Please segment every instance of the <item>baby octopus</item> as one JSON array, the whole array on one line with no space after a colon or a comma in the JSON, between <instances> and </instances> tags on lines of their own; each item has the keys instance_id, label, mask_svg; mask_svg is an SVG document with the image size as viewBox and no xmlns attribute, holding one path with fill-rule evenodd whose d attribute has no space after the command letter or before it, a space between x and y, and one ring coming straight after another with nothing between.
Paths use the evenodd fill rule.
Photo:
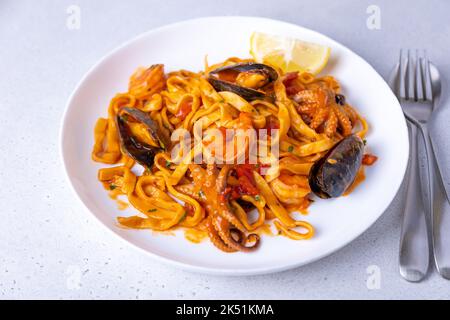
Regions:
<instances>
[{"instance_id":1,"label":"baby octopus","mask_svg":"<svg viewBox=\"0 0 450 320\"><path fill-rule=\"evenodd\" d=\"M208 164L206 170L199 165L191 165L190 169L194 184L176 186L177 190L197 200L207 212L206 228L210 239L213 244L222 251L229 252L242 251L246 252L253 251L259 246L260 239L257 234L246 234L246 230L244 226L233 212L229 203L228 195L224 192L227 185L227 179L233 167L229 165L224 165L219 171L215 164ZM202 186L201 190L196 186Z\"/></svg>"},{"instance_id":2,"label":"baby octopus","mask_svg":"<svg viewBox=\"0 0 450 320\"><path fill-rule=\"evenodd\" d=\"M352 133L352 129L358 120L358 116L354 110L345 102L345 97L340 94L335 94L333 90L325 87L318 87L320 88L302 90L296 93L292 98L296 103L297 110L307 124L318 133L325 133L328 137L332 137L337 131L344 136L348 136Z\"/></svg>"}]
</instances>

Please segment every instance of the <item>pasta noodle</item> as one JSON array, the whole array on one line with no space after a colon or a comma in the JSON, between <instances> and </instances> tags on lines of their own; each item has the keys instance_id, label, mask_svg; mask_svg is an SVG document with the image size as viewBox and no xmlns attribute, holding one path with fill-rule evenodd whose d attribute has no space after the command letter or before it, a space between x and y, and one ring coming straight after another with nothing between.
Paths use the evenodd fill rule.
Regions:
<instances>
[{"instance_id":1,"label":"pasta noodle","mask_svg":"<svg viewBox=\"0 0 450 320\"><path fill-rule=\"evenodd\" d=\"M271 220L282 235L295 240L312 238L314 228L307 221L298 221L291 216L292 211L305 211L311 201L308 177L312 164L346 136L354 133L363 138L369 128L365 119L345 101L339 100L340 86L337 80L330 76L318 77L306 72L284 74L278 70L278 78L267 86L268 96L255 99L247 99L233 91L218 91L208 80L208 76L223 67L254 62L233 57L210 66L205 58L205 71L195 72L183 70L166 73L161 63L147 68L138 68L130 78L127 92L118 94L110 102L107 118L100 118L94 127L93 161L115 166L99 169L98 178L114 197L124 195L132 206L139 211L139 215L117 218L120 225L135 229L150 229L159 231L182 227L188 229L190 238L201 239L196 233L208 235L214 245L226 252L254 250L259 242L259 236L255 232ZM149 117L156 125L160 136L169 137L178 129L183 129L194 138L179 147L191 147L188 153L183 154L181 148L173 158L174 144L168 146L148 134L140 123L127 120L122 114L124 108L138 110ZM147 166L140 176L131 171L136 161L124 148L118 120L127 121L129 132L159 151L154 155L153 165ZM263 129L267 130L268 140L262 144L264 150L279 144L279 155L268 152L263 156L251 149L250 136L235 135L224 140L224 151L207 149L217 143L217 133L231 130ZM258 76L251 74L238 80L249 83ZM208 162L213 158L226 160L218 164ZM248 213L253 210L257 218L252 222ZM203 159L200 164L192 161L201 155ZM256 156L256 164L247 161L251 156ZM204 130L204 138L198 134L197 130ZM136 148L142 146L133 137ZM244 158L244 163L235 163L240 158ZM228 158L230 150L236 151ZM261 172L267 168L267 175Z\"/></svg>"}]
</instances>

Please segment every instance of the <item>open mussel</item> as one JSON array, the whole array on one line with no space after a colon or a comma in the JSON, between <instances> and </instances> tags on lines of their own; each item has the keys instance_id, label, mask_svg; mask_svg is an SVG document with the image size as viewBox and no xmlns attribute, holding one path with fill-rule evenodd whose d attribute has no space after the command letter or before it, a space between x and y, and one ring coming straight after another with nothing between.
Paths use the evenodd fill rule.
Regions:
<instances>
[{"instance_id":1,"label":"open mussel","mask_svg":"<svg viewBox=\"0 0 450 320\"><path fill-rule=\"evenodd\" d=\"M119 110L116 120L118 130L121 143L122 150L139 163L147 167L151 167L153 164L154 158L156 154L167 149L169 140L147 113L135 108L124 107Z\"/></svg>"},{"instance_id":2,"label":"open mussel","mask_svg":"<svg viewBox=\"0 0 450 320\"><path fill-rule=\"evenodd\" d=\"M362 162L364 147L363 141L357 135L350 135L338 143L328 152L312 166L309 175L309 184L313 192L318 196L322 198L340 197L345 191L354 181Z\"/></svg>"},{"instance_id":3,"label":"open mussel","mask_svg":"<svg viewBox=\"0 0 450 320\"><path fill-rule=\"evenodd\" d=\"M263 88L274 82L278 77L278 73L271 67L265 64L248 62L249 63L242 63L221 67L214 70L209 73L208 80L213 87L218 91L229 91L237 94L248 101L259 99L263 99L267 96L263 89Z\"/></svg>"}]
</instances>

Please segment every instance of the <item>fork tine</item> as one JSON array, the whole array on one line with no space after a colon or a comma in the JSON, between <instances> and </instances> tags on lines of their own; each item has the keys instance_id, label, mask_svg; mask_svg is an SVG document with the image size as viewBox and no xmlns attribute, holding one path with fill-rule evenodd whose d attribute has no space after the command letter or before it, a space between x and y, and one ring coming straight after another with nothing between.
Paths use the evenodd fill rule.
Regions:
<instances>
[{"instance_id":1,"label":"fork tine","mask_svg":"<svg viewBox=\"0 0 450 320\"><path fill-rule=\"evenodd\" d=\"M402 99L406 99L405 72L405 67L403 61L403 49L400 49L398 68L398 96Z\"/></svg>"},{"instance_id":2,"label":"fork tine","mask_svg":"<svg viewBox=\"0 0 450 320\"><path fill-rule=\"evenodd\" d=\"M413 60L411 54L411 52L408 48L407 54L406 73L405 78L406 76L406 95L407 99L414 99L415 101L415 84L414 71L414 67Z\"/></svg>"},{"instance_id":3,"label":"fork tine","mask_svg":"<svg viewBox=\"0 0 450 320\"><path fill-rule=\"evenodd\" d=\"M427 57L426 51L424 51L423 66L424 64L424 89L425 95L424 99L429 101L433 101L433 95L431 83L430 64L430 63Z\"/></svg>"},{"instance_id":4,"label":"fork tine","mask_svg":"<svg viewBox=\"0 0 450 320\"><path fill-rule=\"evenodd\" d=\"M419 56L419 51L420 50L416 49L415 53L416 69L415 74L416 80L415 78L416 85L415 90L416 88L416 95L417 101L425 100L426 98L426 94L424 91L425 81L424 76L422 70L422 66L423 58Z\"/></svg>"}]
</instances>

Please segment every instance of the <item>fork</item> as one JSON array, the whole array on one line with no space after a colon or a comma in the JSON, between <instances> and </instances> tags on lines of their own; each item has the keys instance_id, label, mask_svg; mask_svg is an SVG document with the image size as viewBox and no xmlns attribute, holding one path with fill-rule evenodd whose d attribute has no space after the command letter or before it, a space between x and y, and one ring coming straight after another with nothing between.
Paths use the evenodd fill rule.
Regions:
<instances>
[{"instance_id":1,"label":"fork","mask_svg":"<svg viewBox=\"0 0 450 320\"><path fill-rule=\"evenodd\" d=\"M450 231L450 207L445 191L443 181L437 166L428 129L428 124L435 106L435 97L438 90L440 91L440 81L438 71L428 60L424 51L421 55L417 49L413 55L409 49L405 56L401 49L397 71L396 92L404 113L410 124L411 146L410 175L407 188L407 196L403 221L399 255L401 275L408 281L421 281L427 273L429 262L429 241L426 214L431 218L432 240L435 263L440 274L445 278L450 278L449 257L443 249L445 244L450 249L450 239L447 235ZM425 155L424 159L419 159L420 151ZM434 78L430 70L431 66L434 73Z\"/></svg>"},{"instance_id":2,"label":"fork","mask_svg":"<svg viewBox=\"0 0 450 320\"><path fill-rule=\"evenodd\" d=\"M428 105L432 103L431 85L428 81L422 82L424 73L422 67L423 60L417 59L416 70L411 59L411 51L408 49L406 58L402 49L400 52L397 72L396 93L401 105L406 118L409 120L408 126L410 130L410 153L409 176L407 182L407 192L400 240L399 261L400 273L406 280L414 282L420 281L426 276L429 266L429 239L425 207L426 197L421 196L428 190L421 189L422 182L429 179L428 171L424 173L420 168L419 155L418 149L422 146L419 142L418 135L421 127L420 123L429 118L430 113ZM421 77L419 82L414 76L414 72ZM425 80L430 78L425 77Z\"/></svg>"}]
</instances>

